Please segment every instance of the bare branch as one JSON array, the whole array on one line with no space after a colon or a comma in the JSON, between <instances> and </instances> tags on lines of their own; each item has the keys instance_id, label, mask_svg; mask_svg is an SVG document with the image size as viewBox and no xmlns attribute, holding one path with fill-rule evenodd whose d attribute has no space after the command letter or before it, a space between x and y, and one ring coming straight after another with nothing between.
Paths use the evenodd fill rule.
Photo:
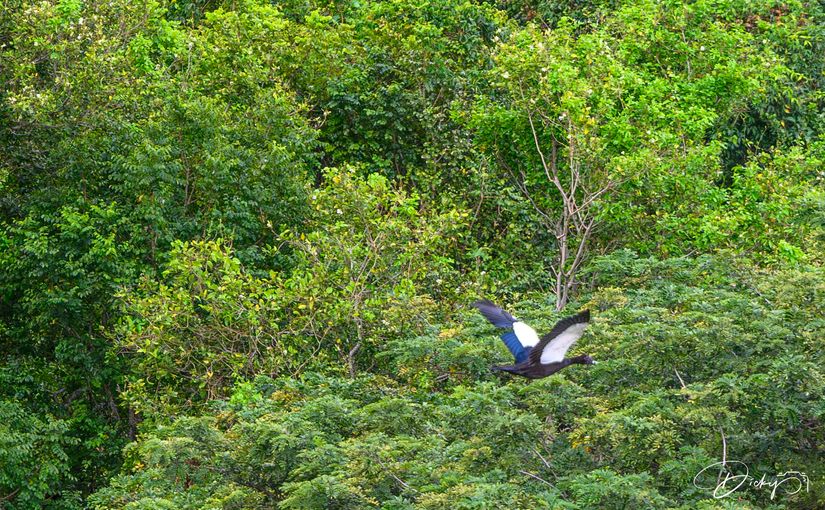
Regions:
<instances>
[{"instance_id":1,"label":"bare branch","mask_svg":"<svg viewBox=\"0 0 825 510\"><path fill-rule=\"evenodd\" d=\"M373 457L381 466L385 473L389 475L394 480L401 485L404 489L419 493L419 491L412 487L407 483L394 474L385 464L380 458L379 454L374 454Z\"/></svg>"},{"instance_id":2,"label":"bare branch","mask_svg":"<svg viewBox=\"0 0 825 510\"><path fill-rule=\"evenodd\" d=\"M539 476L524 470L520 470L519 473L523 474L530 477L542 482L550 486L551 487L555 488L555 485L548 481L540 477Z\"/></svg>"},{"instance_id":3,"label":"bare branch","mask_svg":"<svg viewBox=\"0 0 825 510\"><path fill-rule=\"evenodd\" d=\"M677 369L674 368L675 373L677 377L679 380L680 384L683 389L686 389L686 386L683 379L682 378Z\"/></svg>"},{"instance_id":4,"label":"bare branch","mask_svg":"<svg viewBox=\"0 0 825 510\"><path fill-rule=\"evenodd\" d=\"M566 193L560 182L556 169L555 160L555 146L553 151L554 163L552 169L548 167L538 138L538 134L534 124L531 111L527 109L528 118L535 146L540 156L540 157L544 171L547 177L556 187L564 199L566 197ZM553 175L551 176L551 169Z\"/></svg>"},{"instance_id":5,"label":"bare branch","mask_svg":"<svg viewBox=\"0 0 825 510\"><path fill-rule=\"evenodd\" d=\"M720 471L717 478L717 485L720 483L723 470L725 469L726 463L727 453L726 438L723 429L720 423L719 429L721 436L723 449L722 456L722 462L720 467Z\"/></svg>"},{"instance_id":6,"label":"bare branch","mask_svg":"<svg viewBox=\"0 0 825 510\"><path fill-rule=\"evenodd\" d=\"M355 356L362 346L360 341L355 344L355 345L349 352L346 358L347 360L348 367L350 378L355 378L356 373L355 364Z\"/></svg>"},{"instance_id":7,"label":"bare branch","mask_svg":"<svg viewBox=\"0 0 825 510\"><path fill-rule=\"evenodd\" d=\"M523 182L525 178L524 174L520 171L521 180L517 177L507 164L499 157L499 162L505 170L506 170L518 187L523 196L528 199L528 200L539 215L546 220L545 225L548 227L554 223L553 219L536 204Z\"/></svg>"}]
</instances>

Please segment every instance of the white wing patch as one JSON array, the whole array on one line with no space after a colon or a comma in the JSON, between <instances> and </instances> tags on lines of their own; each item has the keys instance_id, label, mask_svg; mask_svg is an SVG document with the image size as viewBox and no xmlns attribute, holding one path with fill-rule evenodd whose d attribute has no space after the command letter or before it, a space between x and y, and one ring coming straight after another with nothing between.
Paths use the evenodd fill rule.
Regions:
<instances>
[{"instance_id":1,"label":"white wing patch","mask_svg":"<svg viewBox=\"0 0 825 510\"><path fill-rule=\"evenodd\" d=\"M539 343L539 338L535 330L523 322L519 321L513 323L512 327L515 334L520 343L525 347L532 347Z\"/></svg>"},{"instance_id":2,"label":"white wing patch","mask_svg":"<svg viewBox=\"0 0 825 510\"><path fill-rule=\"evenodd\" d=\"M585 328L587 327L588 323L578 323L569 327L546 345L541 355L540 364L547 364L562 361L566 353L569 349L583 334Z\"/></svg>"}]
</instances>

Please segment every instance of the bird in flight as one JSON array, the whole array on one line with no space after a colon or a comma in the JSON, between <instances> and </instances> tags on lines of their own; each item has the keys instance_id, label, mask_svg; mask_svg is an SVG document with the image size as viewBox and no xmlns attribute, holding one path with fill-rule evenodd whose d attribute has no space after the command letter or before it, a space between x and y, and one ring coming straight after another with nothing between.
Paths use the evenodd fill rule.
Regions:
<instances>
[{"instance_id":1,"label":"bird in flight","mask_svg":"<svg viewBox=\"0 0 825 510\"><path fill-rule=\"evenodd\" d=\"M581 337L590 320L590 310L585 310L575 315L560 320L549 333L539 338L534 329L497 306L491 301L484 299L472 303L489 322L499 328L511 330L502 334L501 338L516 360L514 365L493 366L492 370L503 371L533 379L546 377L572 364L592 365L597 363L589 355L582 355L571 358L564 357L569 348Z\"/></svg>"}]
</instances>

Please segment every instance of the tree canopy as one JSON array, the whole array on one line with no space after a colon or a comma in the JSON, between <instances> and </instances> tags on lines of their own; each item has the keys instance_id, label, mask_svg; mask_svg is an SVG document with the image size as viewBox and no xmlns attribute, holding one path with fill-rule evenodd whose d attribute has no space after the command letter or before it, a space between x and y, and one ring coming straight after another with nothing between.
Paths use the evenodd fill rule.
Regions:
<instances>
[{"instance_id":1,"label":"tree canopy","mask_svg":"<svg viewBox=\"0 0 825 510\"><path fill-rule=\"evenodd\" d=\"M825 506L825 321L825 8L820 2L736 0L381 0L189 1L5 0L0 9L0 509L313 508L591 508L816 509ZM601 362L530 383L495 375L488 368L509 356L491 327L467 305L481 297L494 299L541 329L578 310L590 308L594 321L579 344ZM804 471L810 487L772 491L748 485L719 500L695 476L706 466L725 460L744 462L755 477Z\"/></svg>"}]
</instances>

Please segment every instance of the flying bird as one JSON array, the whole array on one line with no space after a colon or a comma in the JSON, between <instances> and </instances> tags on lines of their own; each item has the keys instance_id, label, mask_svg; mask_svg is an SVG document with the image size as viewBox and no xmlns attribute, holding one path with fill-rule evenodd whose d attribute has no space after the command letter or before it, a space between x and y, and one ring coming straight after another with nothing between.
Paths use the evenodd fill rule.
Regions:
<instances>
[{"instance_id":1,"label":"flying bird","mask_svg":"<svg viewBox=\"0 0 825 510\"><path fill-rule=\"evenodd\" d=\"M533 379L546 377L572 364L582 364L589 365L597 363L589 355L582 355L571 358L564 357L569 348L581 337L590 319L590 310L585 310L575 315L560 320L549 333L540 338L534 329L497 306L491 301L484 299L472 303L490 323L499 328L511 330L502 334L501 338L516 360L514 365L493 366L492 370L503 371Z\"/></svg>"}]
</instances>

